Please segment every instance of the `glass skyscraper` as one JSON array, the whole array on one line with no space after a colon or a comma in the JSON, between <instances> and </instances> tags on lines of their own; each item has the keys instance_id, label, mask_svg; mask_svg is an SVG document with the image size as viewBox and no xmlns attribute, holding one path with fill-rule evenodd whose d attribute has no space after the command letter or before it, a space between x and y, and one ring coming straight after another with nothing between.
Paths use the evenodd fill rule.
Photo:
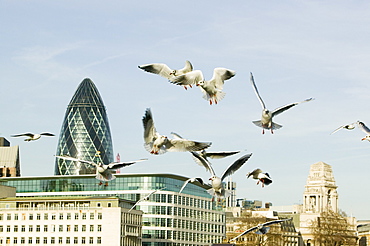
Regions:
<instances>
[{"instance_id":1,"label":"glass skyscraper","mask_svg":"<svg viewBox=\"0 0 370 246\"><path fill-rule=\"evenodd\" d=\"M113 162L113 153L112 140L106 110L99 92L94 84L90 79L86 78L80 84L70 102L67 108L61 130L56 155L66 155L88 161L99 162L106 164ZM93 174L96 172L95 167L83 163L67 160L57 158L55 165L55 175L68 175Z\"/></svg>"}]
</instances>

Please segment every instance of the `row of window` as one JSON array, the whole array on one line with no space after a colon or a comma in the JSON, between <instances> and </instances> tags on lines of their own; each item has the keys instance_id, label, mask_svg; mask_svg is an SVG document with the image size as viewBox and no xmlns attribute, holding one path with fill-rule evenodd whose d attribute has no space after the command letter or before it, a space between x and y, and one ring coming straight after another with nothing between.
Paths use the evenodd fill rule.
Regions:
<instances>
[{"instance_id":1,"label":"row of window","mask_svg":"<svg viewBox=\"0 0 370 246\"><path fill-rule=\"evenodd\" d=\"M0 213L0 221L5 219L8 220L35 220L33 219L39 220L43 219L44 220L49 220L49 218L52 220L56 220L57 218L60 220L67 219L65 220L70 220L72 219L77 220L81 219L84 220L88 219L92 220L96 219L101 220L102 218L102 213L98 213L96 217L94 213L88 213L90 214L83 212L85 213L60 213L56 214L56 213L51 214L47 213L42 213L44 214L38 213L37 214L29 213L30 214L23 213L19 215L18 213L13 214L9 213L6 214Z\"/></svg>"},{"instance_id":2,"label":"row of window","mask_svg":"<svg viewBox=\"0 0 370 246\"><path fill-rule=\"evenodd\" d=\"M100 237L64 237L66 238L60 237L49 237L51 238L45 237L7 237L5 238L5 242L8 246L8 244L28 244L26 245L33 244L44 244L42 245L51 244L102 244L102 238ZM0 245L2 245L4 239L0 237Z\"/></svg>"},{"instance_id":3,"label":"row of window","mask_svg":"<svg viewBox=\"0 0 370 246\"><path fill-rule=\"evenodd\" d=\"M143 240L144 242L146 238L157 239L168 239L186 241L192 242L207 243L221 243L222 241L223 236L209 235L208 234L196 233L180 231L162 230L143 230Z\"/></svg>"},{"instance_id":4,"label":"row of window","mask_svg":"<svg viewBox=\"0 0 370 246\"><path fill-rule=\"evenodd\" d=\"M14 225L13 228L9 225L7 225L4 229L4 225L0 225L0 233L3 232L27 232L25 231L32 232L61 232L65 231L68 232L72 231L77 232L85 232L88 230L91 232L97 231L98 232L102 231L102 225L42 225L44 226L38 225L34 226L32 225L28 225L28 230L26 230L26 225Z\"/></svg>"}]
</instances>

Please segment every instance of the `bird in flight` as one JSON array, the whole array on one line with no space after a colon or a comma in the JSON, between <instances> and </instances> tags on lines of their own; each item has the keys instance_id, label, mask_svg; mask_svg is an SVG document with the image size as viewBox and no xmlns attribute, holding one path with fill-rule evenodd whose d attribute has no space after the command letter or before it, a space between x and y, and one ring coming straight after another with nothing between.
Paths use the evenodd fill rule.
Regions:
<instances>
[{"instance_id":1,"label":"bird in flight","mask_svg":"<svg viewBox=\"0 0 370 246\"><path fill-rule=\"evenodd\" d=\"M267 109L263 100L258 91L257 87L255 83L254 78L252 73L250 73L250 80L254 89L255 93L261 104L262 108L262 115L261 120L255 121L252 122L257 126L262 128L262 134L264 134L264 129L270 130L272 134L274 130L279 129L283 126L273 122L273 118L278 115L287 110L301 103L308 102L314 99L310 98L300 102L291 103L281 107L275 109L275 110L271 111Z\"/></svg>"},{"instance_id":2,"label":"bird in flight","mask_svg":"<svg viewBox=\"0 0 370 246\"><path fill-rule=\"evenodd\" d=\"M19 137L24 136L29 137L23 140L29 142L29 141L33 141L37 140L41 138L41 136L55 136L54 134L46 132L38 134L29 133L27 133L21 134L11 135L11 137Z\"/></svg>"},{"instance_id":3,"label":"bird in flight","mask_svg":"<svg viewBox=\"0 0 370 246\"><path fill-rule=\"evenodd\" d=\"M257 182L257 186L261 181L263 187L272 183L272 180L269 174L267 173L262 173L264 172L260 169L258 168L246 174L247 178L251 177L252 175L252 178L258 180Z\"/></svg>"}]
</instances>

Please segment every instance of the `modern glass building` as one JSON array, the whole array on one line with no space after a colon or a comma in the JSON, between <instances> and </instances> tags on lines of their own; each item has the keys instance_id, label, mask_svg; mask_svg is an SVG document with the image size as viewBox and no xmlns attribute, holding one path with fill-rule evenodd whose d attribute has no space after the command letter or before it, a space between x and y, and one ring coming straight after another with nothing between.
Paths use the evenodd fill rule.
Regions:
<instances>
[{"instance_id":1,"label":"modern glass building","mask_svg":"<svg viewBox=\"0 0 370 246\"><path fill-rule=\"evenodd\" d=\"M188 178L181 176L170 174L114 174L117 178L111 181L108 186L99 186L94 175L49 176L47 177L18 177L0 178L0 184L17 187L16 193L17 197L51 197L62 196L74 197L89 196L110 197L115 196L127 200L138 201L146 196L155 190L159 190L147 199L139 202L135 209L143 211L142 245L147 246L208 246L217 243L221 243L226 233L226 222L225 213L221 210L211 201L211 197L207 192L210 186L197 183L188 183L184 190L180 194L179 191L184 183Z\"/></svg>"},{"instance_id":2,"label":"modern glass building","mask_svg":"<svg viewBox=\"0 0 370 246\"><path fill-rule=\"evenodd\" d=\"M107 164L113 161L113 151L111 134L105 107L101 97L95 85L90 79L86 78L80 84L70 102L67 108L61 130L56 155L65 155L89 161L100 162ZM68 175L91 174L95 173L95 167L81 163L57 158L55 165L55 175Z\"/></svg>"}]
</instances>

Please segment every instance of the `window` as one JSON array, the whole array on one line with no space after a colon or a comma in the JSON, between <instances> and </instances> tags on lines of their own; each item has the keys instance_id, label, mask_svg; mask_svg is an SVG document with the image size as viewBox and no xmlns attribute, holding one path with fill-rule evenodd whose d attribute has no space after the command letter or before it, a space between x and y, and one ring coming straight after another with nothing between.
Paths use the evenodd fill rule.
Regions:
<instances>
[{"instance_id":1,"label":"window","mask_svg":"<svg viewBox=\"0 0 370 246\"><path fill-rule=\"evenodd\" d=\"M44 236L43 240L43 244L47 244L48 241L46 236L45 238Z\"/></svg>"},{"instance_id":2,"label":"window","mask_svg":"<svg viewBox=\"0 0 370 246\"><path fill-rule=\"evenodd\" d=\"M63 238L61 237L58 238L58 243L61 244L63 243Z\"/></svg>"},{"instance_id":3,"label":"window","mask_svg":"<svg viewBox=\"0 0 370 246\"><path fill-rule=\"evenodd\" d=\"M18 242L17 237L14 237L13 242L13 244L17 244Z\"/></svg>"},{"instance_id":4,"label":"window","mask_svg":"<svg viewBox=\"0 0 370 246\"><path fill-rule=\"evenodd\" d=\"M86 243L86 239L87 238L83 237L81 239L81 244L85 244Z\"/></svg>"},{"instance_id":5,"label":"window","mask_svg":"<svg viewBox=\"0 0 370 246\"><path fill-rule=\"evenodd\" d=\"M102 213L98 213L98 219L100 219L101 221L102 217Z\"/></svg>"},{"instance_id":6,"label":"window","mask_svg":"<svg viewBox=\"0 0 370 246\"><path fill-rule=\"evenodd\" d=\"M40 232L42 230L40 228L42 227L39 225L37 225L36 228L36 232Z\"/></svg>"},{"instance_id":7,"label":"window","mask_svg":"<svg viewBox=\"0 0 370 246\"><path fill-rule=\"evenodd\" d=\"M0 220L3 220L3 214L0 214Z\"/></svg>"},{"instance_id":8,"label":"window","mask_svg":"<svg viewBox=\"0 0 370 246\"><path fill-rule=\"evenodd\" d=\"M23 225L21 227L21 232L25 232L26 231L26 227L27 226Z\"/></svg>"},{"instance_id":9,"label":"window","mask_svg":"<svg viewBox=\"0 0 370 246\"><path fill-rule=\"evenodd\" d=\"M93 237L89 237L89 244L93 244L94 240L93 241Z\"/></svg>"},{"instance_id":10,"label":"window","mask_svg":"<svg viewBox=\"0 0 370 246\"><path fill-rule=\"evenodd\" d=\"M93 232L94 230L94 225L90 225L90 232Z\"/></svg>"},{"instance_id":11,"label":"window","mask_svg":"<svg viewBox=\"0 0 370 246\"><path fill-rule=\"evenodd\" d=\"M3 227L4 226L0 225L0 232L3 232Z\"/></svg>"},{"instance_id":12,"label":"window","mask_svg":"<svg viewBox=\"0 0 370 246\"><path fill-rule=\"evenodd\" d=\"M85 220L86 220L86 213L82 213L82 219Z\"/></svg>"},{"instance_id":13,"label":"window","mask_svg":"<svg viewBox=\"0 0 370 246\"><path fill-rule=\"evenodd\" d=\"M82 232L85 232L86 230L86 225L82 225Z\"/></svg>"},{"instance_id":14,"label":"window","mask_svg":"<svg viewBox=\"0 0 370 246\"><path fill-rule=\"evenodd\" d=\"M67 229L66 227L67 232L71 231L71 225L67 225Z\"/></svg>"},{"instance_id":15,"label":"window","mask_svg":"<svg viewBox=\"0 0 370 246\"><path fill-rule=\"evenodd\" d=\"M101 203L97 203L97 207L101 207Z\"/></svg>"},{"instance_id":16,"label":"window","mask_svg":"<svg viewBox=\"0 0 370 246\"><path fill-rule=\"evenodd\" d=\"M97 237L97 244L101 244L102 243L101 238L102 237Z\"/></svg>"},{"instance_id":17,"label":"window","mask_svg":"<svg viewBox=\"0 0 370 246\"><path fill-rule=\"evenodd\" d=\"M102 230L102 225L98 225L97 230L99 232L103 231Z\"/></svg>"},{"instance_id":18,"label":"window","mask_svg":"<svg viewBox=\"0 0 370 246\"><path fill-rule=\"evenodd\" d=\"M63 220L63 213L60 213L59 216L59 220Z\"/></svg>"},{"instance_id":19,"label":"window","mask_svg":"<svg viewBox=\"0 0 370 246\"><path fill-rule=\"evenodd\" d=\"M28 240L28 244L32 244L32 240L33 241L31 236L30 238L29 236Z\"/></svg>"},{"instance_id":20,"label":"window","mask_svg":"<svg viewBox=\"0 0 370 246\"><path fill-rule=\"evenodd\" d=\"M78 225L74 225L74 231L77 232L78 232Z\"/></svg>"},{"instance_id":21,"label":"window","mask_svg":"<svg viewBox=\"0 0 370 246\"><path fill-rule=\"evenodd\" d=\"M36 244L40 244L40 237L36 237Z\"/></svg>"},{"instance_id":22,"label":"window","mask_svg":"<svg viewBox=\"0 0 370 246\"><path fill-rule=\"evenodd\" d=\"M112 203L109 202L107 205L109 206L107 207L112 207Z\"/></svg>"},{"instance_id":23,"label":"window","mask_svg":"<svg viewBox=\"0 0 370 246\"><path fill-rule=\"evenodd\" d=\"M14 232L18 232L18 225L14 225Z\"/></svg>"},{"instance_id":24,"label":"window","mask_svg":"<svg viewBox=\"0 0 370 246\"><path fill-rule=\"evenodd\" d=\"M44 215L44 220L48 220L48 214L46 212Z\"/></svg>"},{"instance_id":25,"label":"window","mask_svg":"<svg viewBox=\"0 0 370 246\"><path fill-rule=\"evenodd\" d=\"M52 214L52 220L56 220L56 215L54 214Z\"/></svg>"},{"instance_id":26,"label":"window","mask_svg":"<svg viewBox=\"0 0 370 246\"><path fill-rule=\"evenodd\" d=\"M74 237L74 244L78 244L78 238L76 237Z\"/></svg>"},{"instance_id":27,"label":"window","mask_svg":"<svg viewBox=\"0 0 370 246\"><path fill-rule=\"evenodd\" d=\"M66 244L70 244L70 237L66 237Z\"/></svg>"},{"instance_id":28,"label":"window","mask_svg":"<svg viewBox=\"0 0 370 246\"><path fill-rule=\"evenodd\" d=\"M53 244L55 244L55 237L51 237L50 243Z\"/></svg>"},{"instance_id":29,"label":"window","mask_svg":"<svg viewBox=\"0 0 370 246\"><path fill-rule=\"evenodd\" d=\"M29 225L29 232L32 232L33 230L33 226L31 225Z\"/></svg>"},{"instance_id":30,"label":"window","mask_svg":"<svg viewBox=\"0 0 370 246\"><path fill-rule=\"evenodd\" d=\"M25 244L25 237L21 237L21 244Z\"/></svg>"},{"instance_id":31,"label":"window","mask_svg":"<svg viewBox=\"0 0 370 246\"><path fill-rule=\"evenodd\" d=\"M75 213L75 220L78 220L79 218L79 214L77 213Z\"/></svg>"},{"instance_id":32,"label":"window","mask_svg":"<svg viewBox=\"0 0 370 246\"><path fill-rule=\"evenodd\" d=\"M71 213L67 213L67 220L70 220L71 218Z\"/></svg>"},{"instance_id":33,"label":"window","mask_svg":"<svg viewBox=\"0 0 370 246\"><path fill-rule=\"evenodd\" d=\"M41 220L41 214L37 214L36 217L37 220Z\"/></svg>"},{"instance_id":34,"label":"window","mask_svg":"<svg viewBox=\"0 0 370 246\"><path fill-rule=\"evenodd\" d=\"M44 225L44 232L48 232L48 225Z\"/></svg>"},{"instance_id":35,"label":"window","mask_svg":"<svg viewBox=\"0 0 370 246\"><path fill-rule=\"evenodd\" d=\"M29 220L33 220L33 214L29 214Z\"/></svg>"},{"instance_id":36,"label":"window","mask_svg":"<svg viewBox=\"0 0 370 246\"><path fill-rule=\"evenodd\" d=\"M18 214L14 214L14 220L18 220Z\"/></svg>"},{"instance_id":37,"label":"window","mask_svg":"<svg viewBox=\"0 0 370 246\"><path fill-rule=\"evenodd\" d=\"M7 220L11 220L11 214L7 214Z\"/></svg>"},{"instance_id":38,"label":"window","mask_svg":"<svg viewBox=\"0 0 370 246\"><path fill-rule=\"evenodd\" d=\"M94 213L90 213L90 220L94 220Z\"/></svg>"},{"instance_id":39,"label":"window","mask_svg":"<svg viewBox=\"0 0 370 246\"><path fill-rule=\"evenodd\" d=\"M59 232L63 232L63 225L59 225Z\"/></svg>"},{"instance_id":40,"label":"window","mask_svg":"<svg viewBox=\"0 0 370 246\"><path fill-rule=\"evenodd\" d=\"M9 232L11 231L10 225L8 225L6 231Z\"/></svg>"}]
</instances>

